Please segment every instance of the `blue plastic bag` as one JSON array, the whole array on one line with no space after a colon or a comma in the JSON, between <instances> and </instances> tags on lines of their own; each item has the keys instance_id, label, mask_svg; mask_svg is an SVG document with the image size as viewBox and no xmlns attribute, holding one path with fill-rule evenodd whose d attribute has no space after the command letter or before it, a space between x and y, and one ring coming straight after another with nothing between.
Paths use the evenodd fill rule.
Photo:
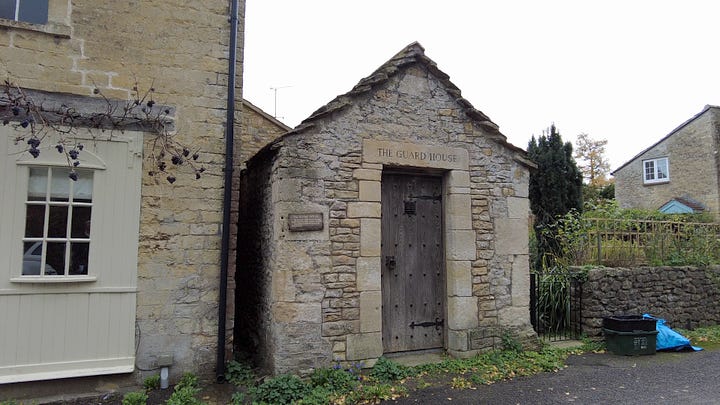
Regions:
<instances>
[{"instance_id":1,"label":"blue plastic bag","mask_svg":"<svg viewBox=\"0 0 720 405\"><path fill-rule=\"evenodd\" d=\"M690 340L668 327L664 319L657 318L647 314L643 314L643 318L648 319L656 319L656 329L658 333L656 337L656 350L673 350L678 351L686 349L691 349L695 351L703 350L702 348L691 345Z\"/></svg>"}]
</instances>

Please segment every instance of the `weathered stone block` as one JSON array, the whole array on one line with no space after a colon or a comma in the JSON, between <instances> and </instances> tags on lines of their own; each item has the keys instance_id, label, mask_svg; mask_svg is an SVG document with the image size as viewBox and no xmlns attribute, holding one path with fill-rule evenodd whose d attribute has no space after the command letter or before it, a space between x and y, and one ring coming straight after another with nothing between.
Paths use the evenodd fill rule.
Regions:
<instances>
[{"instance_id":1,"label":"weathered stone block","mask_svg":"<svg viewBox=\"0 0 720 405\"><path fill-rule=\"evenodd\" d=\"M496 240L495 245L497 254L502 255L514 254L519 255L526 255L529 253L528 236L528 222L527 218L519 219L509 219L497 218L495 221L495 226Z\"/></svg>"},{"instance_id":2,"label":"weathered stone block","mask_svg":"<svg viewBox=\"0 0 720 405\"><path fill-rule=\"evenodd\" d=\"M471 185L469 171L465 170L452 170L448 172L446 179L446 183L448 187L460 187L469 188Z\"/></svg>"},{"instance_id":3,"label":"weathered stone block","mask_svg":"<svg viewBox=\"0 0 720 405\"><path fill-rule=\"evenodd\" d=\"M473 297L447 297L448 313L448 328L454 330L463 330L473 328L478 326L478 313L477 298Z\"/></svg>"},{"instance_id":4,"label":"weathered stone block","mask_svg":"<svg viewBox=\"0 0 720 405\"><path fill-rule=\"evenodd\" d=\"M508 218L513 219L523 219L527 220L529 218L530 210L529 203L529 199L525 198L512 197L508 197L507 201L508 205Z\"/></svg>"},{"instance_id":5,"label":"weathered stone block","mask_svg":"<svg viewBox=\"0 0 720 405\"><path fill-rule=\"evenodd\" d=\"M355 169L353 172L353 178L360 180L380 181L381 179L382 171L377 169L368 169L365 168L361 169Z\"/></svg>"},{"instance_id":6,"label":"weathered stone block","mask_svg":"<svg viewBox=\"0 0 720 405\"><path fill-rule=\"evenodd\" d=\"M529 255L519 255L514 257L512 268L512 305L518 307L529 307L530 276L529 271Z\"/></svg>"},{"instance_id":7,"label":"weathered stone block","mask_svg":"<svg viewBox=\"0 0 720 405\"><path fill-rule=\"evenodd\" d=\"M321 302L309 303L278 302L273 305L272 313L274 321L284 323L303 323L320 324L322 317Z\"/></svg>"},{"instance_id":8,"label":"weathered stone block","mask_svg":"<svg viewBox=\"0 0 720 405\"><path fill-rule=\"evenodd\" d=\"M380 219L366 218L361 218L360 237L360 256L368 256L379 257L381 254L381 223Z\"/></svg>"},{"instance_id":9,"label":"weathered stone block","mask_svg":"<svg viewBox=\"0 0 720 405\"><path fill-rule=\"evenodd\" d=\"M362 333L371 332L377 332L381 331L382 319L382 313L381 309L382 303L381 295L380 291L368 291L360 293L360 330Z\"/></svg>"},{"instance_id":10,"label":"weathered stone block","mask_svg":"<svg viewBox=\"0 0 720 405\"><path fill-rule=\"evenodd\" d=\"M468 345L468 335L466 331L459 331L447 330L447 350L463 351L467 351L469 346Z\"/></svg>"},{"instance_id":11,"label":"weathered stone block","mask_svg":"<svg viewBox=\"0 0 720 405\"><path fill-rule=\"evenodd\" d=\"M476 234L474 230L447 230L445 239L447 255L447 260L476 260Z\"/></svg>"},{"instance_id":12,"label":"weathered stone block","mask_svg":"<svg viewBox=\"0 0 720 405\"><path fill-rule=\"evenodd\" d=\"M381 201L381 183L377 181L370 181L361 180L359 183L359 199L362 201L377 202Z\"/></svg>"},{"instance_id":13,"label":"weathered stone block","mask_svg":"<svg viewBox=\"0 0 720 405\"><path fill-rule=\"evenodd\" d=\"M377 257L359 257L357 260L357 287L359 291L379 291L381 287L381 260L379 256Z\"/></svg>"},{"instance_id":14,"label":"weathered stone block","mask_svg":"<svg viewBox=\"0 0 720 405\"><path fill-rule=\"evenodd\" d=\"M468 194L450 194L445 197L446 208L445 206L445 217L447 229L454 230L468 230L472 229L471 206L471 196Z\"/></svg>"},{"instance_id":15,"label":"weathered stone block","mask_svg":"<svg viewBox=\"0 0 720 405\"><path fill-rule=\"evenodd\" d=\"M360 360L377 358L383 355L382 333L378 332L370 332L372 333L353 334L347 336L347 360Z\"/></svg>"},{"instance_id":16,"label":"weathered stone block","mask_svg":"<svg viewBox=\"0 0 720 405\"><path fill-rule=\"evenodd\" d=\"M353 202L348 204L347 216L350 218L380 218L381 214L381 206L379 202Z\"/></svg>"},{"instance_id":17,"label":"weathered stone block","mask_svg":"<svg viewBox=\"0 0 720 405\"><path fill-rule=\"evenodd\" d=\"M450 260L446 262L447 276L447 296L463 296L468 297L472 295L472 286L471 261L458 261Z\"/></svg>"}]
</instances>

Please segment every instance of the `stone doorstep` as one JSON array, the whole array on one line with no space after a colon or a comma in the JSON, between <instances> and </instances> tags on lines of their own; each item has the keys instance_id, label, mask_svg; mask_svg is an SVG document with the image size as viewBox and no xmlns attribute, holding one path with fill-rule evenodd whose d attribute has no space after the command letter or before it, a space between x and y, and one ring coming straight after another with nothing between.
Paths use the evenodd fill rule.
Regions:
<instances>
[{"instance_id":1,"label":"stone doorstep","mask_svg":"<svg viewBox=\"0 0 720 405\"><path fill-rule=\"evenodd\" d=\"M410 367L427 364L435 364L440 363L448 358L447 354L445 353L443 349L431 349L427 350L404 352L384 354L383 356L401 365Z\"/></svg>"}]
</instances>

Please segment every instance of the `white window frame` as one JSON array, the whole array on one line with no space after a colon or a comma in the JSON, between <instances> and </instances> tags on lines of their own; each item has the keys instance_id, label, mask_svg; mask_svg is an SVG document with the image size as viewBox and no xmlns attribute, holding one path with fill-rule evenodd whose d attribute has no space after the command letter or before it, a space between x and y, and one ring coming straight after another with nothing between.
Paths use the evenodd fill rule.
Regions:
<instances>
[{"instance_id":1,"label":"white window frame","mask_svg":"<svg viewBox=\"0 0 720 405\"><path fill-rule=\"evenodd\" d=\"M662 158L646 159L642 161L642 172L643 184L651 184L666 183L670 181L669 159L666 157L660 157ZM666 173L661 172L659 168L661 161L664 166ZM648 165L652 163L652 174L648 170Z\"/></svg>"},{"instance_id":2,"label":"white window frame","mask_svg":"<svg viewBox=\"0 0 720 405\"><path fill-rule=\"evenodd\" d=\"M24 2L28 0L14 0L15 5L14 6L14 17L10 20L14 21L23 22L31 24L44 25L48 23L49 17L49 0L47 0L46 5L46 20L43 22L33 22L20 19L20 11Z\"/></svg>"},{"instance_id":3,"label":"white window frame","mask_svg":"<svg viewBox=\"0 0 720 405\"><path fill-rule=\"evenodd\" d=\"M70 38L72 30L70 25L71 21L72 0L48 0L47 22L43 24L34 23L18 20L18 11L20 9L16 7L15 18L13 19L0 18L0 27L7 27L13 29L19 29L32 31L49 34L59 38Z\"/></svg>"},{"instance_id":4,"label":"white window frame","mask_svg":"<svg viewBox=\"0 0 720 405\"><path fill-rule=\"evenodd\" d=\"M33 169L41 171L46 171L48 180L45 186L43 200L31 200L28 195L26 201L26 219L29 214L27 210L30 206L43 206L43 227L41 235L30 236L25 233L22 239L24 255L21 277L32 277L45 279L62 277L66 278L95 279L92 275L93 269L86 268L85 273L79 274L71 272L70 266L72 261L72 247L74 243L88 244L88 261L92 247L90 235L81 237L71 235L73 215L76 208L91 208L91 225L93 202L75 202L75 187L78 181L87 181L84 176L90 177L92 187L93 170L79 170L81 179L73 181L64 176L58 180L62 182L68 181L68 201L54 201L51 197L53 182L67 167L49 166L29 166L31 174ZM53 236L49 234L51 207L67 207L67 217L63 236ZM38 274L25 274L25 263L28 252L24 249L26 243L40 244L41 250ZM56 269L51 267L47 264L48 250L48 243L64 243L63 269ZM46 272L52 269L55 274Z\"/></svg>"}]
</instances>

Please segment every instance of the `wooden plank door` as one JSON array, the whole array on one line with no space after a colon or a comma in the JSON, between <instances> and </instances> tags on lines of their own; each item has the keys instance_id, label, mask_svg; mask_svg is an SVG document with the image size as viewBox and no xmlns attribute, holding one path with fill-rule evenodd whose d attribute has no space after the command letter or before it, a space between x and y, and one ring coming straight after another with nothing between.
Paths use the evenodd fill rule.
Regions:
<instances>
[{"instance_id":1,"label":"wooden plank door","mask_svg":"<svg viewBox=\"0 0 720 405\"><path fill-rule=\"evenodd\" d=\"M442 181L440 177L400 174L383 174L382 181L382 282L383 345L385 353L438 348L442 347L444 339L444 260L442 244Z\"/></svg>"}]
</instances>

